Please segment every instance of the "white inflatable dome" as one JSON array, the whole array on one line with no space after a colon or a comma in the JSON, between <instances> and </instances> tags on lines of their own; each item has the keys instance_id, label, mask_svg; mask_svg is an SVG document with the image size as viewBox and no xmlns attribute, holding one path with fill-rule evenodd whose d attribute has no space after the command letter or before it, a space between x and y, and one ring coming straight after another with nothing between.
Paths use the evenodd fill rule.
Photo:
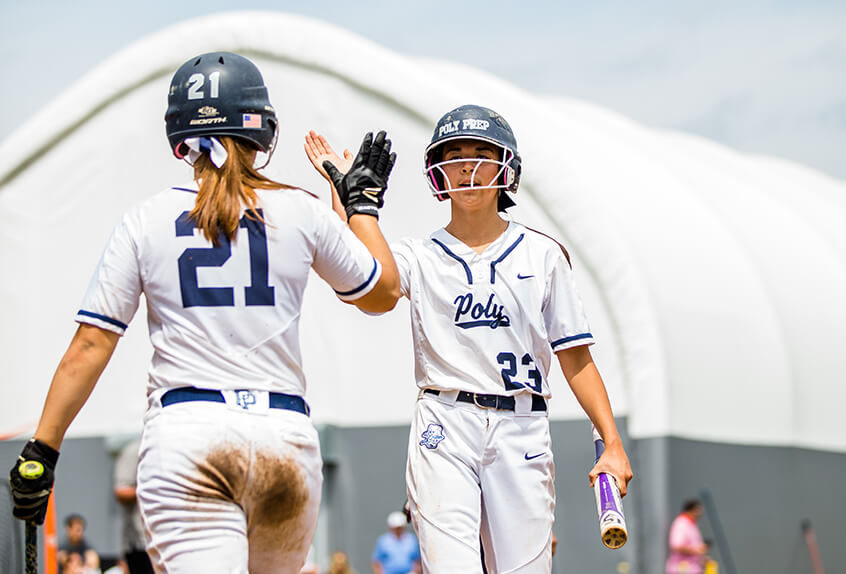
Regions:
<instances>
[{"instance_id":1,"label":"white inflatable dome","mask_svg":"<svg viewBox=\"0 0 846 574\"><path fill-rule=\"evenodd\" d=\"M388 128L399 155L381 221L388 240L425 235L448 221L448 208L430 196L421 173L422 153L437 118L458 104L475 103L499 110L514 128L524 160L524 173L513 217L558 238L568 248L598 344L593 349L617 415L625 416L631 437L675 436L728 443L797 446L846 452L846 385L841 384L846 367L846 231L846 183L783 160L745 155L697 137L646 128L589 103L533 95L488 74L452 63L408 58L326 23L285 14L242 12L215 15L179 24L141 40L101 64L0 144L0 257L4 271L0 287L2 385L7 400L0 402L0 433L31 430L37 420L51 376L75 328L73 317L108 235L126 207L167 186L190 180L191 168L173 159L165 140L163 116L170 76L186 58L205 52L225 49L246 55L262 69L281 122L280 144L269 169L270 176L326 194L328 190L302 153L303 137L309 128L322 132L337 146L355 148L366 130ZM308 288L301 335L315 421L356 427L407 423L416 394L406 303L387 316L371 319L338 302L316 275ZM150 356L143 307L70 433L79 436L138 430L145 406L146 365ZM584 417L558 372L551 415L557 420Z\"/></svg>"}]
</instances>

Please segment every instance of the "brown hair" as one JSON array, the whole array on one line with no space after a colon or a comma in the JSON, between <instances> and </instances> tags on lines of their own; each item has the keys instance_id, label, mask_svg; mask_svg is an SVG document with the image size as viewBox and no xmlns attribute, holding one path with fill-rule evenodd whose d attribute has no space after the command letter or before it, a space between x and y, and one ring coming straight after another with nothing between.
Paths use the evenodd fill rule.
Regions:
<instances>
[{"instance_id":1,"label":"brown hair","mask_svg":"<svg viewBox=\"0 0 846 574\"><path fill-rule=\"evenodd\" d=\"M194 208L190 211L190 216L209 241L218 246L220 233L233 241L237 233L242 206L246 206L246 217L264 222L262 216L256 211L258 207L256 189L292 189L292 187L272 180L259 173L254 166L255 148L246 141L227 136L216 136L229 155L222 167L218 168L212 162L208 153L204 153L194 162L194 178L198 182L199 188Z\"/></svg>"}]
</instances>

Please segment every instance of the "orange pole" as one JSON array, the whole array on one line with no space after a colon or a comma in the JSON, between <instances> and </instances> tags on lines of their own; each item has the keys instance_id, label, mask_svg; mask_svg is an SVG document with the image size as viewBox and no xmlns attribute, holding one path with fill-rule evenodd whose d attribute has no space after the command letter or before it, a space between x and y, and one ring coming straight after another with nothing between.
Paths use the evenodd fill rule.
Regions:
<instances>
[{"instance_id":1,"label":"orange pole","mask_svg":"<svg viewBox=\"0 0 846 574\"><path fill-rule=\"evenodd\" d=\"M58 574L57 550L58 546L56 527L55 503L55 498L52 492L48 501L48 507L45 520L44 529L44 541L43 562L45 574Z\"/></svg>"},{"instance_id":2,"label":"orange pole","mask_svg":"<svg viewBox=\"0 0 846 574\"><path fill-rule=\"evenodd\" d=\"M814 574L825 574L819 549L814 531L809 520L804 520L801 525L810 556Z\"/></svg>"}]
</instances>

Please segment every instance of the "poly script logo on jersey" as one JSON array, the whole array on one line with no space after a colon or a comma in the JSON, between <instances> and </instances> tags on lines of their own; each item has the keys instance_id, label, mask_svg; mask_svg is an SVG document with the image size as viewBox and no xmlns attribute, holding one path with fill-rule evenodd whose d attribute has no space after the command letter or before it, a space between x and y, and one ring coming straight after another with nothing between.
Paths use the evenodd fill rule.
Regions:
<instances>
[{"instance_id":1,"label":"poly script logo on jersey","mask_svg":"<svg viewBox=\"0 0 846 574\"><path fill-rule=\"evenodd\" d=\"M438 444L446 438L443 432L443 428L441 425L432 423L428 425L427 430L423 432L421 436L423 439L419 444L428 448L433 449L437 448Z\"/></svg>"},{"instance_id":2,"label":"poly script logo on jersey","mask_svg":"<svg viewBox=\"0 0 846 574\"><path fill-rule=\"evenodd\" d=\"M456 308L454 319L456 326L465 329L477 327L488 327L492 329L510 326L510 318L505 314L503 305L494 303L494 294L490 295L485 304L475 302L472 292L464 295L459 295L454 301Z\"/></svg>"},{"instance_id":3,"label":"poly script logo on jersey","mask_svg":"<svg viewBox=\"0 0 846 574\"><path fill-rule=\"evenodd\" d=\"M490 124L490 121L471 118L461 120L456 120L445 123L439 127L438 136L441 136L459 131L459 127L461 124L461 130L470 130L487 131Z\"/></svg>"}]
</instances>

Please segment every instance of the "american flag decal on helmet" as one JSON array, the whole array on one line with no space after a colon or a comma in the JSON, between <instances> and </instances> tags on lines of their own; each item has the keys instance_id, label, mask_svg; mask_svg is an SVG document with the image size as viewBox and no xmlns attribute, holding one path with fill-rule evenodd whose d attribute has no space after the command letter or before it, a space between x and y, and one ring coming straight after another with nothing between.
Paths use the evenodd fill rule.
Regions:
<instances>
[{"instance_id":1,"label":"american flag decal on helmet","mask_svg":"<svg viewBox=\"0 0 846 574\"><path fill-rule=\"evenodd\" d=\"M247 128L260 128L262 127L260 114L242 114L242 127Z\"/></svg>"}]
</instances>

